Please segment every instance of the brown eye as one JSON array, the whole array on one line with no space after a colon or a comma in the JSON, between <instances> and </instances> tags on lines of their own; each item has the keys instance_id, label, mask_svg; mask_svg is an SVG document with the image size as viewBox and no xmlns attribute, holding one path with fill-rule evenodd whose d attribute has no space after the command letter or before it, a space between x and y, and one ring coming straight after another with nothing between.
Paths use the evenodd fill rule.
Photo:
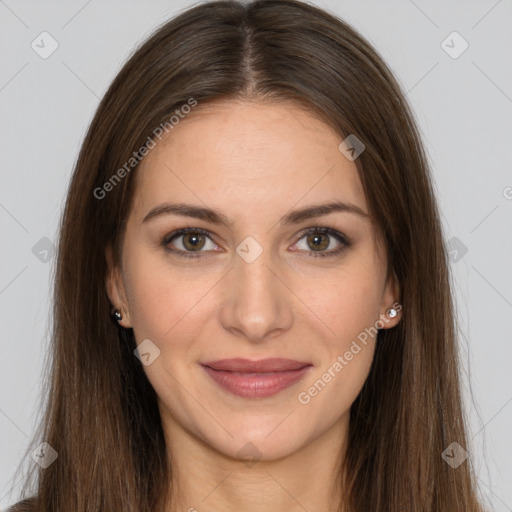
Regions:
<instances>
[{"instance_id":1,"label":"brown eye","mask_svg":"<svg viewBox=\"0 0 512 512\"><path fill-rule=\"evenodd\" d=\"M312 234L307 236L307 242L310 248L314 251L320 251L324 250L328 247L330 242L327 234L320 233L318 234Z\"/></svg>"},{"instance_id":2,"label":"brown eye","mask_svg":"<svg viewBox=\"0 0 512 512\"><path fill-rule=\"evenodd\" d=\"M203 252L215 251L217 246L211 239L211 235L208 231L197 228L182 228L165 237L162 241L162 245L169 251L177 255L191 257L200 256L204 256Z\"/></svg>"},{"instance_id":3,"label":"brown eye","mask_svg":"<svg viewBox=\"0 0 512 512\"><path fill-rule=\"evenodd\" d=\"M352 244L345 235L331 228L318 227L314 227L303 232L299 240L295 245L299 252L305 252L308 257L325 257L334 256L339 254ZM299 247L302 242L303 247Z\"/></svg>"},{"instance_id":4,"label":"brown eye","mask_svg":"<svg viewBox=\"0 0 512 512\"><path fill-rule=\"evenodd\" d=\"M205 238L203 234L197 233L191 232L193 233L187 233L181 236L184 238L182 243L186 250L192 251L199 250L205 245Z\"/></svg>"}]
</instances>

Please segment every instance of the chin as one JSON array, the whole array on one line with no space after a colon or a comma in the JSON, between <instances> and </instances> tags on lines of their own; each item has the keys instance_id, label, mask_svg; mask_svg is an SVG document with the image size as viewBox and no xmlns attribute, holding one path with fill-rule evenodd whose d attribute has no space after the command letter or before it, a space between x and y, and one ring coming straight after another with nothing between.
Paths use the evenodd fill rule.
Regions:
<instances>
[{"instance_id":1,"label":"chin","mask_svg":"<svg viewBox=\"0 0 512 512\"><path fill-rule=\"evenodd\" d=\"M291 455L305 445L311 436L309 429L305 430L304 422L293 420L289 418L285 419L288 413L272 415L262 419L262 416L245 417L236 422L232 421L225 422L225 428L233 437L221 428L212 433L211 425L205 426L207 434L202 436L204 441L217 451L228 457L248 461L271 461L280 459Z\"/></svg>"}]
</instances>

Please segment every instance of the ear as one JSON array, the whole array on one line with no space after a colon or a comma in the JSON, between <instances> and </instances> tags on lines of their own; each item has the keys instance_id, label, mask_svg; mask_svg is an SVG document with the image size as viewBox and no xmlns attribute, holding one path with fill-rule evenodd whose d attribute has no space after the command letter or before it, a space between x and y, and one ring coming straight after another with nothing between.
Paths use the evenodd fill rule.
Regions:
<instances>
[{"instance_id":1,"label":"ear","mask_svg":"<svg viewBox=\"0 0 512 512\"><path fill-rule=\"evenodd\" d=\"M130 321L129 310L127 304L123 280L121 270L118 265L114 265L113 253L110 241L107 245L105 254L107 265L107 269L105 279L106 290L111 303L113 305L113 309L119 310L123 318L117 323L126 328L131 328L132 326Z\"/></svg>"},{"instance_id":2,"label":"ear","mask_svg":"<svg viewBox=\"0 0 512 512\"><path fill-rule=\"evenodd\" d=\"M379 322L383 329L388 329L393 327L399 323L401 316L401 311L403 307L399 301L400 293L400 287L396 275L394 271L389 271L386 283L384 290L380 313ZM394 308L397 312L396 316L392 318L387 315L387 311L391 308Z\"/></svg>"}]
</instances>

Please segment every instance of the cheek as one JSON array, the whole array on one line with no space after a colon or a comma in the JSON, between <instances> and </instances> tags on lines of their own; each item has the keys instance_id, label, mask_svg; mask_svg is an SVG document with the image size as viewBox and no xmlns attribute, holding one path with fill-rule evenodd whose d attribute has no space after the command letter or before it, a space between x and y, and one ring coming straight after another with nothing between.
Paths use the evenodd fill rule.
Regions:
<instances>
[{"instance_id":1,"label":"cheek","mask_svg":"<svg viewBox=\"0 0 512 512\"><path fill-rule=\"evenodd\" d=\"M314 280L302 286L300 296L303 302L314 314L318 319L319 326L329 339L331 344L340 350L344 350L345 345L367 328L374 326L379 317L379 313L381 297L381 278L374 268L363 265L353 265L336 272L332 272L324 278Z\"/></svg>"},{"instance_id":2,"label":"cheek","mask_svg":"<svg viewBox=\"0 0 512 512\"><path fill-rule=\"evenodd\" d=\"M147 253L134 254L127 267L125 278L126 291L131 321L137 341L149 338L162 347L172 340L173 347L178 348L180 344L185 344L201 331L200 319L204 317L206 307L210 308L213 295L209 294L215 286L219 276L213 276L203 272L199 278L196 272L173 266L160 256L153 256Z\"/></svg>"},{"instance_id":3,"label":"cheek","mask_svg":"<svg viewBox=\"0 0 512 512\"><path fill-rule=\"evenodd\" d=\"M329 403L337 406L332 409L332 415L348 409L357 396L368 375L373 357L377 332L376 325L378 318L380 303L380 278L375 271L363 266L356 268L352 267L323 282L322 280L316 282L317 286L303 287L301 297L314 314L308 317L316 320L318 330L315 341L322 356L320 365L313 378L300 389L304 394L304 400L297 400L304 405L311 402L311 409L319 408L325 411L329 408Z\"/></svg>"},{"instance_id":4,"label":"cheek","mask_svg":"<svg viewBox=\"0 0 512 512\"><path fill-rule=\"evenodd\" d=\"M297 397L297 402L308 418L322 418L322 424L326 425L330 424L349 411L352 404L357 397L368 376L373 359L377 331L374 324L378 318L379 298L379 284L375 282L376 276L370 272L354 272L337 275L338 279L324 284L323 293L319 293L318 288L307 288L308 304L318 317L317 328L313 330L314 343L318 348L317 354L321 354L319 364L314 375L302 385Z\"/></svg>"},{"instance_id":5,"label":"cheek","mask_svg":"<svg viewBox=\"0 0 512 512\"><path fill-rule=\"evenodd\" d=\"M349 344L348 350L333 354L328 363L321 368L309 382L305 382L299 391L296 398L297 408L301 411L303 420L311 430L328 428L341 418L349 413L350 409L360 392L368 376L373 357L375 344L371 341L365 345L357 341L354 345Z\"/></svg>"}]
</instances>

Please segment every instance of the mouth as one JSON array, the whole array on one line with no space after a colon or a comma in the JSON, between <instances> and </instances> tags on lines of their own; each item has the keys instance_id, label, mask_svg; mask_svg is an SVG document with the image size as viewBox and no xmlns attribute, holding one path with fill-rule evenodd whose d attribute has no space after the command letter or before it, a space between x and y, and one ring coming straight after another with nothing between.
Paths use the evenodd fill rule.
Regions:
<instances>
[{"instance_id":1,"label":"mouth","mask_svg":"<svg viewBox=\"0 0 512 512\"><path fill-rule=\"evenodd\" d=\"M311 363L303 362L287 359L276 358L253 361L245 359L236 358L200 363L204 370L220 387L234 395L246 398L265 398L274 395L291 386L303 378L312 366Z\"/></svg>"}]
</instances>

